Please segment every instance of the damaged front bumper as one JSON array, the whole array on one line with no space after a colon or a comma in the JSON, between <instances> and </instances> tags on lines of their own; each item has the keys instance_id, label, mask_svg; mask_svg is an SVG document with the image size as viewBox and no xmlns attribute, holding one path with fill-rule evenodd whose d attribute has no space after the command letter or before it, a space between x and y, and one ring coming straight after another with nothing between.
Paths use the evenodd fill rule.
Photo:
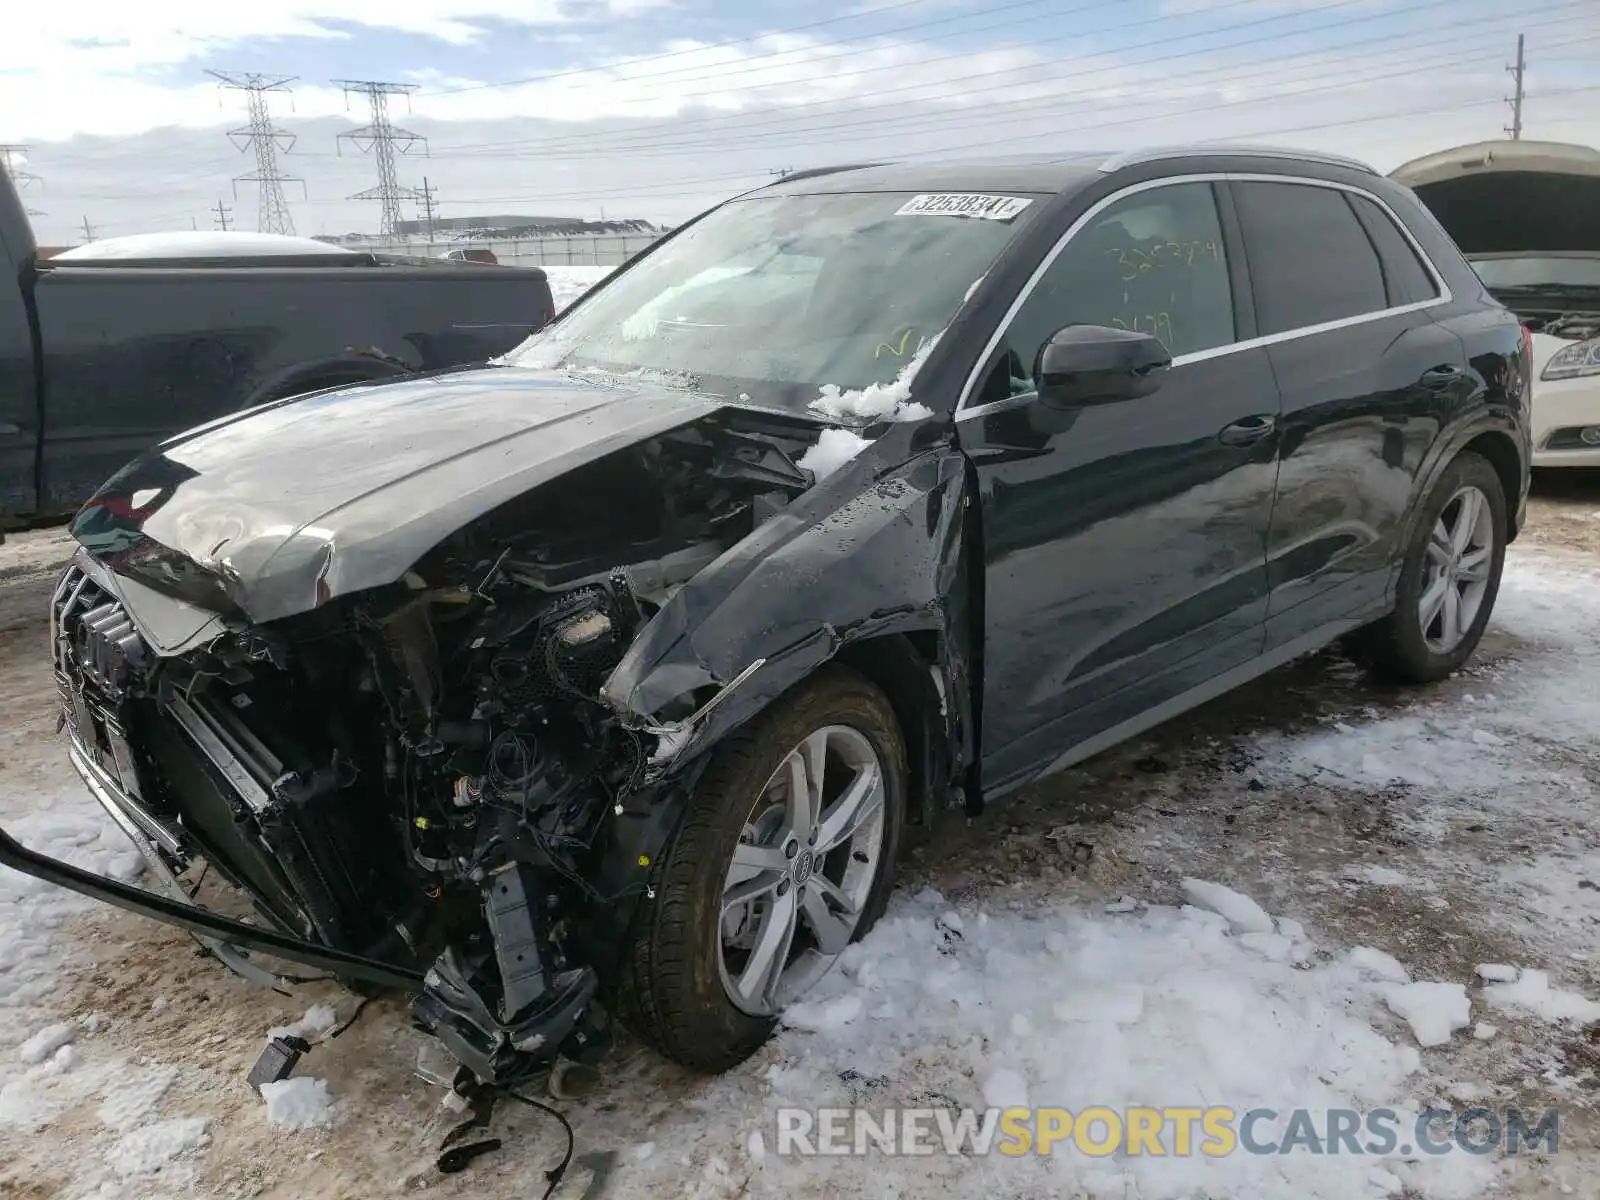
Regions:
<instances>
[{"instance_id":1,"label":"damaged front bumper","mask_svg":"<svg viewBox=\"0 0 1600 1200\"><path fill-rule=\"evenodd\" d=\"M145 810L125 791L116 773L102 764L103 751L89 744L69 716L69 759L91 794L145 858L151 874L170 894L164 895L85 870L28 848L0 827L0 865L190 932L226 965L252 982L276 988L287 981L250 960L251 951L293 962L353 980L414 992L423 986L423 973L311 942L283 932L220 915L197 905L174 869L171 857L181 852L181 842L165 823Z\"/></svg>"},{"instance_id":2,"label":"damaged front bumper","mask_svg":"<svg viewBox=\"0 0 1600 1200\"><path fill-rule=\"evenodd\" d=\"M269 968L266 960L302 965L348 984L400 991L412 997L412 1023L436 1038L485 1084L513 1081L567 1047L590 1053L601 1039L588 1011L598 991L598 975L588 966L551 962L543 947L540 908L529 899L544 896L537 873L524 869L491 877L483 892L492 950L507 985L503 1003L494 1003L475 988L468 960L453 946L432 960L393 961L320 940L309 921L302 931L257 903L261 923L226 916L200 905L192 879L202 862L237 886L229 861L211 854L204 822L192 829L170 810L161 775L131 747L124 698L128 680L147 658L149 647L133 624L112 578L80 553L52 597L51 626L56 679L69 760L88 790L148 864L149 889L114 880L31 849L0 829L0 865L187 931L225 965L253 983L281 991L304 981ZM170 694L152 702L214 775L216 784L237 794L240 814L269 818L272 797L251 794L252 778L236 752L233 731L194 698ZM135 721L148 734L149 713Z\"/></svg>"},{"instance_id":3,"label":"damaged front bumper","mask_svg":"<svg viewBox=\"0 0 1600 1200\"><path fill-rule=\"evenodd\" d=\"M98 751L73 729L68 756L87 787L111 819L144 855L152 874L171 894L163 895L91 872L31 849L0 828L0 865L188 932L228 967L252 982L277 989L290 982L250 959L251 952L303 965L349 980L412 994L415 1022L438 1038L455 1058L485 1082L503 1082L515 1077L529 1058L549 1059L572 1038L591 1046L596 1036L582 1024L599 985L593 972L583 967L552 974L541 963L533 940L515 933L526 910L501 910L495 940L505 956L537 964L523 971L525 1007L512 1022L502 1022L471 985L450 950L425 973L333 948L289 934L221 915L197 905L168 858L180 847L158 818L144 811L100 762ZM515 895L524 896L524 883L518 880Z\"/></svg>"}]
</instances>

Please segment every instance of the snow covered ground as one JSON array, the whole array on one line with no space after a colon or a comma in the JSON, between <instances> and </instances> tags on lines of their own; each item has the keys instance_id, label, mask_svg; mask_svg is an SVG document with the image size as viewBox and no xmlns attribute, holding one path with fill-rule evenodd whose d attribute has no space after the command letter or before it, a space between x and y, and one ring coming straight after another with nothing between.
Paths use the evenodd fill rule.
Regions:
<instances>
[{"instance_id":1,"label":"snow covered ground","mask_svg":"<svg viewBox=\"0 0 1600 1200\"><path fill-rule=\"evenodd\" d=\"M1512 553L1490 635L1470 669L1432 690L1379 690L1337 652L1315 656L1038 787L976 820L953 815L913 847L889 915L749 1065L717 1080L692 1077L625 1045L593 1091L561 1103L577 1130L578 1165L558 1196L772 1195L1182 1198L1596 1197L1600 1170L1600 584L1600 484L1535 506L1534 525ZM354 997L329 987L289 1000L247 986L200 957L182 936L0 873L0 1196L375 1196L426 1187L431 1195L538 1196L564 1144L553 1121L526 1109L496 1115L504 1148L451 1177L430 1169L444 1123L436 1091L410 1073L418 1044L396 1000L378 1001L346 1035L319 1046L264 1103L242 1078L270 1029L292 1025L315 1041L354 1011ZM778 1109L855 1105L869 1109L1130 1106L1395 1110L1403 1130L1423 1107L1562 1110L1560 1152L1517 1156L1423 1153L1093 1157L1065 1147L1048 1156L798 1157L779 1155ZM139 864L70 780L55 740L41 628L0 633L0 820L31 843L126 878ZM1280 1138L1282 1121L1261 1123L1257 1139Z\"/></svg>"},{"instance_id":2,"label":"snow covered ground","mask_svg":"<svg viewBox=\"0 0 1600 1200\"><path fill-rule=\"evenodd\" d=\"M548 265L541 268L547 276L556 310L560 311L616 268L608 266L576 265Z\"/></svg>"}]
</instances>

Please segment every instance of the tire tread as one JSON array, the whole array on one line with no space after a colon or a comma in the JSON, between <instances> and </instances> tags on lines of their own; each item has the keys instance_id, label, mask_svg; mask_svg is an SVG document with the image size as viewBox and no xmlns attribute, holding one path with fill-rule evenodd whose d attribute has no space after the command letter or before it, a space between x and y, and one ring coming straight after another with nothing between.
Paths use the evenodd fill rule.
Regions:
<instances>
[{"instance_id":1,"label":"tire tread","mask_svg":"<svg viewBox=\"0 0 1600 1200\"><path fill-rule=\"evenodd\" d=\"M906 773L904 746L887 699L877 687L846 667L824 668L718 746L665 852L658 859L649 881L656 898L640 905L619 976L618 1014L637 1034L672 1061L696 1071L719 1074L743 1061L769 1036L777 1021L738 1013L731 1021L705 993L712 988L720 1005L732 1011L713 966L711 979L696 978L697 939L706 916L699 911L695 887L702 864L719 861L735 796L762 758L771 754L773 739L809 709L852 699L876 717L890 736L894 761L883 764L895 783L887 789L886 803L897 806L886 829L883 866L868 902L858 936L880 916L893 880Z\"/></svg>"}]
</instances>

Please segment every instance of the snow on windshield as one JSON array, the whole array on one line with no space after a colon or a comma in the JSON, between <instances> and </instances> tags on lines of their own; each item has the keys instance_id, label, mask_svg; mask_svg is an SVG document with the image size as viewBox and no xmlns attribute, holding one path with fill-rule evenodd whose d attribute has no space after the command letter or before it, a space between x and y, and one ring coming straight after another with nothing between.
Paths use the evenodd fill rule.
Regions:
<instances>
[{"instance_id":1,"label":"snow on windshield","mask_svg":"<svg viewBox=\"0 0 1600 1200\"><path fill-rule=\"evenodd\" d=\"M839 469L871 444L871 440L846 429L829 428L822 431L817 442L796 461L799 467L812 472L815 478L819 482Z\"/></svg>"},{"instance_id":2,"label":"snow on windshield","mask_svg":"<svg viewBox=\"0 0 1600 1200\"><path fill-rule=\"evenodd\" d=\"M928 338L892 382L885 384L874 383L865 388L845 390L833 384L821 385L819 397L810 404L811 409L831 419L849 423L870 423L883 420L898 421L920 420L933 414L927 407L910 399L912 383L943 333Z\"/></svg>"}]
</instances>

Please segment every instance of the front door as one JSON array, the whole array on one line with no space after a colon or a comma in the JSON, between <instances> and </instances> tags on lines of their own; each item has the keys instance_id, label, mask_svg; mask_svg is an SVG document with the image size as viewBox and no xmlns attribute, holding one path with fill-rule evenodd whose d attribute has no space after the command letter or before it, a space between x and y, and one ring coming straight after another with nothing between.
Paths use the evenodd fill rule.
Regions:
<instances>
[{"instance_id":1,"label":"front door","mask_svg":"<svg viewBox=\"0 0 1600 1200\"><path fill-rule=\"evenodd\" d=\"M1278 395L1265 350L1239 348L1231 271L1213 183L1198 181L1147 186L1111 201L1071 237L1006 327L990 375L957 417L958 439L978 473L985 572L982 722L985 790L1021 783L1085 743L1142 717L1166 701L1260 654L1266 610L1266 541L1274 495ZM1142 398L1065 410L1042 406L1028 377L1042 342L1068 323L1142 329L1156 334L1176 357L1160 390Z\"/></svg>"}]
</instances>

